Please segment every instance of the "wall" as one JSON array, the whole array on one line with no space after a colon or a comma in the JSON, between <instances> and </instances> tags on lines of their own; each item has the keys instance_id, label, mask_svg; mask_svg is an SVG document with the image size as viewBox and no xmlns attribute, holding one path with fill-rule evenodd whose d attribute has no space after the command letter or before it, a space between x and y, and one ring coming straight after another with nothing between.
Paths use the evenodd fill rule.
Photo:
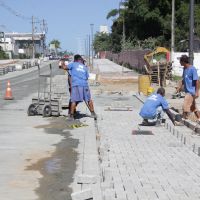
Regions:
<instances>
[{"instance_id":1,"label":"wall","mask_svg":"<svg viewBox=\"0 0 200 200\"><path fill-rule=\"evenodd\" d=\"M150 50L126 50L128 51L123 51L119 53L105 52L103 54L105 57L106 58L120 65L126 66L137 71L141 73L143 73L145 72L144 65L145 65L144 56Z\"/></svg>"},{"instance_id":2,"label":"wall","mask_svg":"<svg viewBox=\"0 0 200 200\"><path fill-rule=\"evenodd\" d=\"M180 64L179 60L182 54L183 55L188 55L188 52L174 52L172 56L172 71L173 75L182 76L183 68ZM198 75L200 76L200 53L194 53L194 58L193 65L196 67Z\"/></svg>"}]
</instances>

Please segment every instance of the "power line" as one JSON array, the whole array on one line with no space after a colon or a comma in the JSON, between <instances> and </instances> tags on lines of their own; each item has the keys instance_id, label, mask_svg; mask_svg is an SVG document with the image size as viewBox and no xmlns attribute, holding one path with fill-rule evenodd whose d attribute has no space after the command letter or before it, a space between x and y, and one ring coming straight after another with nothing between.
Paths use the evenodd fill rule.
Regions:
<instances>
[{"instance_id":1,"label":"power line","mask_svg":"<svg viewBox=\"0 0 200 200\"><path fill-rule=\"evenodd\" d=\"M9 12L15 16L20 18L24 20L28 20L31 21L32 24L32 17L28 17L18 12L7 5L5 4L3 0L0 0L0 6L4 8L9 11ZM44 33L47 33L48 30L47 23L44 19L42 20L41 20L36 17L34 17L34 26L36 33L39 29L39 28L35 26L35 24L40 24L40 30Z\"/></svg>"},{"instance_id":2,"label":"power line","mask_svg":"<svg viewBox=\"0 0 200 200\"><path fill-rule=\"evenodd\" d=\"M13 32L11 30L4 25L2 25L4 24L0 25L0 30L1 28L10 32Z\"/></svg>"},{"instance_id":3,"label":"power line","mask_svg":"<svg viewBox=\"0 0 200 200\"><path fill-rule=\"evenodd\" d=\"M17 17L18 17L25 20L31 20L31 17L24 16L24 15L16 11L7 5L1 0L0 1L0 6L4 8L9 11L9 12Z\"/></svg>"}]
</instances>

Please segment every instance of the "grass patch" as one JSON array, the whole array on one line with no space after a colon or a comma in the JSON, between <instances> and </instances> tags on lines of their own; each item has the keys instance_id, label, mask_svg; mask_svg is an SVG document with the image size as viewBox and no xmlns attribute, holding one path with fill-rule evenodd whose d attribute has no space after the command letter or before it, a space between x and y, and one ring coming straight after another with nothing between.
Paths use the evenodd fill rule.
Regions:
<instances>
[{"instance_id":1,"label":"grass patch","mask_svg":"<svg viewBox=\"0 0 200 200\"><path fill-rule=\"evenodd\" d=\"M180 76L174 75L172 78L173 81L178 81L182 80L182 77Z\"/></svg>"}]
</instances>

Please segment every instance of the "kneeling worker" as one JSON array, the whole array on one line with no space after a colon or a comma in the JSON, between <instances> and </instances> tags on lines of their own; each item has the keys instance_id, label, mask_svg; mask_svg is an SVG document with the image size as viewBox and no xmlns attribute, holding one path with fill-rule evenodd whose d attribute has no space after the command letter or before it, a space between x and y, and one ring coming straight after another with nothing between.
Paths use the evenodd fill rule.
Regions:
<instances>
[{"instance_id":1,"label":"kneeling worker","mask_svg":"<svg viewBox=\"0 0 200 200\"><path fill-rule=\"evenodd\" d=\"M159 124L162 119L165 111L166 113L174 125L176 125L176 123L169 109L168 103L164 97L165 95L165 89L163 88L158 88L157 93L153 93L152 95L148 97L144 103L144 104L139 113L143 120L142 124L146 125L150 124L148 120L152 120L157 122Z\"/></svg>"}]
</instances>

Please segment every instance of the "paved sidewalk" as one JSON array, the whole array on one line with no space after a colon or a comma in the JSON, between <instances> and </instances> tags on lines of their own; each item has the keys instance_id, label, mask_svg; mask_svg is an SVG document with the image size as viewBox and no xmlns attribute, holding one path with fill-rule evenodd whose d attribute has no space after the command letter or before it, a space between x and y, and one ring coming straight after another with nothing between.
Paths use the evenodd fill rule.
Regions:
<instances>
[{"instance_id":1,"label":"paved sidewalk","mask_svg":"<svg viewBox=\"0 0 200 200\"><path fill-rule=\"evenodd\" d=\"M164 127L138 127L138 123L142 122L138 117L138 104L133 98L132 103L134 107L133 111L119 112L113 111L105 111L101 107L99 111L103 119L99 123L99 128L102 135L101 140L101 163L102 179L101 186L103 193L104 199L126 199L130 200L135 199L141 200L142 199L163 199L161 200L168 199L172 200L183 199L200 199L200 175L199 177L200 169L200 158L190 150L175 137ZM139 129L152 131L153 135L132 135L132 130L139 130Z\"/></svg>"},{"instance_id":2,"label":"paved sidewalk","mask_svg":"<svg viewBox=\"0 0 200 200\"><path fill-rule=\"evenodd\" d=\"M87 194L88 196L92 193L94 199L113 200L111 199L130 200L153 200L157 199L164 200L181 200L185 199L190 200L195 200L200 199L200 157L196 154L199 152L193 152L192 143L199 141L199 136L192 136L192 131L186 127L174 127L168 119L166 124L159 127L142 127L137 125L142 121L138 114L142 104L133 94L138 88L134 88L128 93L122 91L120 87L115 92L103 90L97 87L91 87L96 111L98 115L97 126L90 117L81 119L85 123L89 125L88 127L72 130L72 134L74 138L78 138L80 143L78 150L80 156L77 162L77 169L74 175L74 181L71 186L77 198ZM93 175L100 178L95 183L91 184L77 184L77 178L80 174ZM103 73L115 73L113 70L115 64L109 65L110 61L98 60L98 70L101 74L101 65ZM139 135L131 134L133 130L149 131L153 135ZM82 103L81 112L89 114L87 109ZM113 67L109 72L109 66ZM127 106L132 109L126 110ZM86 191L82 195L81 191ZM108 107L113 108L109 110Z\"/></svg>"}]
</instances>

